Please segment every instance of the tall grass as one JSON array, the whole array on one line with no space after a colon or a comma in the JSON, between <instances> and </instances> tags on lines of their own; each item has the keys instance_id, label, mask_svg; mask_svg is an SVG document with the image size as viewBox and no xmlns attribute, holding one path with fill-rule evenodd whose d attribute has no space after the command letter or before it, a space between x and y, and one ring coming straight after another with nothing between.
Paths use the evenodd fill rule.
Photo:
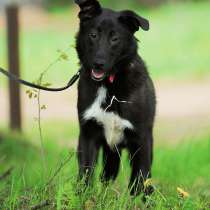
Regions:
<instances>
[{"instance_id":1,"label":"tall grass","mask_svg":"<svg viewBox=\"0 0 210 210\"><path fill-rule=\"evenodd\" d=\"M0 155L1 166L0 175L9 168L13 167L11 174L0 180L0 203L1 209L28 209L44 202L48 202L50 206L46 209L144 209L145 205L141 201L140 197L134 198L130 197L127 187L130 171L129 163L126 152L123 153L121 165L121 170L115 183L111 183L107 186L103 186L98 179L102 168L100 162L102 161L100 156L94 180L94 184L85 191L83 191L84 187L83 183L77 182L77 170L78 170L75 150L61 147L55 144L45 143L47 167L47 175L43 176L42 159L40 155L40 148L29 143L25 137L20 136L18 137L5 135L0 142ZM170 146L164 147L155 147L155 156L153 168L153 182L157 191L147 200L148 209L187 209L191 210L204 209L208 209L210 204L210 177L209 173L210 163L210 141L208 137L202 138L198 141L191 140L190 143L184 143L172 148ZM177 193L177 187L180 187L189 193L191 197L185 198L181 198ZM81 190L82 194L76 193Z\"/></svg>"}]
</instances>

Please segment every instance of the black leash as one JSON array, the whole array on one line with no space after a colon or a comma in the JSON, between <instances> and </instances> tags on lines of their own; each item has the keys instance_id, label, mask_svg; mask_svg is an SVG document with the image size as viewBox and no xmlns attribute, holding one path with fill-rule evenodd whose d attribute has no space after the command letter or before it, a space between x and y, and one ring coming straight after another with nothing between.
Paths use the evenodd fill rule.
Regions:
<instances>
[{"instance_id":1,"label":"black leash","mask_svg":"<svg viewBox=\"0 0 210 210\"><path fill-rule=\"evenodd\" d=\"M63 91L69 88L70 87L79 79L80 75L80 70L72 77L66 86L59 88L50 88L35 84L21 79L5 70L0 67L0 72L10 79L19 83L26 86L37 89L47 91L56 92Z\"/></svg>"}]
</instances>

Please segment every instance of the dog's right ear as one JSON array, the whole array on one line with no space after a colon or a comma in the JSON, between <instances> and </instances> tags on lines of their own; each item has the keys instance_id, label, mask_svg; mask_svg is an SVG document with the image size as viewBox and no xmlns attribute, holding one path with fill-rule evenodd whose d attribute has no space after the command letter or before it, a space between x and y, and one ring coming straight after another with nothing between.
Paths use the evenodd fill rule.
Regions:
<instances>
[{"instance_id":1,"label":"dog's right ear","mask_svg":"<svg viewBox=\"0 0 210 210\"><path fill-rule=\"evenodd\" d=\"M131 32L135 33L135 32L139 30L139 28L140 26L143 30L148 31L149 29L149 21L146 19L140 16L134 12L129 10L125 10L120 13L119 20L131 30Z\"/></svg>"},{"instance_id":2,"label":"dog's right ear","mask_svg":"<svg viewBox=\"0 0 210 210\"><path fill-rule=\"evenodd\" d=\"M96 0L74 0L76 4L78 4L80 8L80 10L79 17L81 21L85 21L95 17L101 14L102 10L102 9L98 1Z\"/></svg>"}]
</instances>

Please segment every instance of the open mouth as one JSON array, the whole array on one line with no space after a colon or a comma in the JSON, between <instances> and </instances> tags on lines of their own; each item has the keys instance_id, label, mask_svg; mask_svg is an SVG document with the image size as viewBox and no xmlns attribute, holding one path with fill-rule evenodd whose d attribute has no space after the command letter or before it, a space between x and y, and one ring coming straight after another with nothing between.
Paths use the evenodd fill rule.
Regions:
<instances>
[{"instance_id":1,"label":"open mouth","mask_svg":"<svg viewBox=\"0 0 210 210\"><path fill-rule=\"evenodd\" d=\"M93 80L98 81L102 81L106 76L106 74L104 70L100 70L92 69L91 75Z\"/></svg>"}]
</instances>

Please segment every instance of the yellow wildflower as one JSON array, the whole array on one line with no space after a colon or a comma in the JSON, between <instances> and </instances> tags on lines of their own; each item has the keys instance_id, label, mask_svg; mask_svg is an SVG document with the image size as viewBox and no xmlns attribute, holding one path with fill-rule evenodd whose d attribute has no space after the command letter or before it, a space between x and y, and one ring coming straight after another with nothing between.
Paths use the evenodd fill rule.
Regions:
<instances>
[{"instance_id":1,"label":"yellow wildflower","mask_svg":"<svg viewBox=\"0 0 210 210\"><path fill-rule=\"evenodd\" d=\"M187 198L191 195L190 194L182 189L183 188L177 187L177 191L179 195L183 198Z\"/></svg>"}]
</instances>

